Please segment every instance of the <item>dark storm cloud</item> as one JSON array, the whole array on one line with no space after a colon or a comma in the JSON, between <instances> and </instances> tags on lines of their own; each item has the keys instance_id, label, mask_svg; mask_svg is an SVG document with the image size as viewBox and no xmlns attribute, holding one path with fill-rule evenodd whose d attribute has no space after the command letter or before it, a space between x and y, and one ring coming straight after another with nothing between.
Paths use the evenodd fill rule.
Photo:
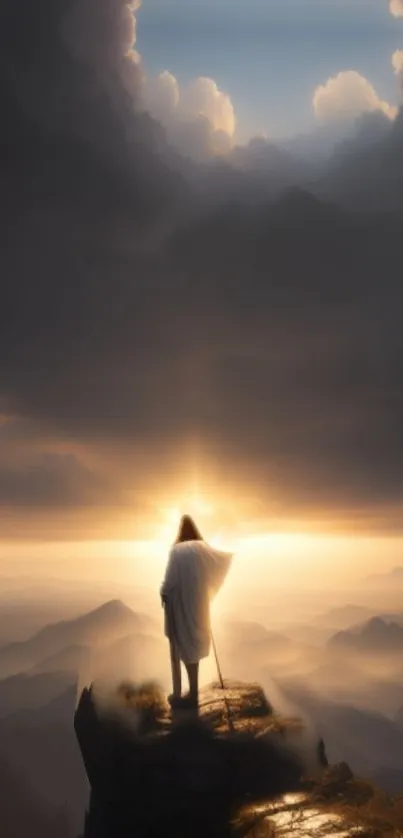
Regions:
<instances>
[{"instance_id":1,"label":"dark storm cloud","mask_svg":"<svg viewBox=\"0 0 403 838\"><path fill-rule=\"evenodd\" d=\"M403 173L401 116L394 125L362 126L355 141L341 147L321 179L304 170L303 179L320 198L299 189L273 200L283 167L285 187L290 185L286 154L264 149L264 178L260 158L245 173L224 164L206 169L173 159L160 128L136 104L141 71L128 52L130 24L125 3L46 0L39 8L29 0L16 4L10 0L0 11L1 108L9 129L0 136L3 178L2 304L0 308L0 368L3 410L29 417L52 432L85 440L135 441L149 451L150 470L157 469L153 454L162 441L173 448L196 430L217 463L238 481L249 479L262 494L274 485L279 497L350 503L401 499L403 490L400 430L403 420L402 388L403 361L401 264ZM34 477L3 473L2 497L18 498L26 477L28 495ZM328 202L337 197L343 209ZM34 479L46 482L43 472Z\"/></svg>"},{"instance_id":2,"label":"dark storm cloud","mask_svg":"<svg viewBox=\"0 0 403 838\"><path fill-rule=\"evenodd\" d=\"M126 55L133 30L131 12L123 0L92 2L81 0L44 0L40 10L27 0L17 4L3 2L0 13L1 36L1 103L8 130L2 133L3 166L7 166L9 191L19 199L21 190L26 203L33 189L28 207L37 207L39 201L59 201L67 211L70 198L78 209L79 199L95 209L99 200L112 202L116 210L129 207L138 221L165 201L169 181L169 171L159 166L158 157L161 130L147 115L135 112L135 99L141 73L131 54Z\"/></svg>"},{"instance_id":3,"label":"dark storm cloud","mask_svg":"<svg viewBox=\"0 0 403 838\"><path fill-rule=\"evenodd\" d=\"M71 454L67 455L53 454L48 453L41 456L28 466L22 467L0 467L0 504L13 506L17 508L42 507L62 507L83 504L92 506L104 502L106 497L111 494L111 488L105 480L84 466Z\"/></svg>"},{"instance_id":4,"label":"dark storm cloud","mask_svg":"<svg viewBox=\"0 0 403 838\"><path fill-rule=\"evenodd\" d=\"M274 485L282 496L312 494L319 500L387 497L401 495L400 431L402 419L402 294L400 286L400 223L392 218L351 217L296 194L263 215L262 211L229 221L229 213L215 219L199 239L192 239L185 265L185 242L178 250L184 275L188 274L193 259L193 276L199 280L199 288L213 276L221 283L214 291L217 310L221 313L223 330L230 310L231 334L227 344L210 359L207 389L197 408L208 433L217 437L217 456L223 443L227 460L247 473L250 463L254 482L263 488ZM214 251L207 251L205 241L214 242Z\"/></svg>"}]
</instances>

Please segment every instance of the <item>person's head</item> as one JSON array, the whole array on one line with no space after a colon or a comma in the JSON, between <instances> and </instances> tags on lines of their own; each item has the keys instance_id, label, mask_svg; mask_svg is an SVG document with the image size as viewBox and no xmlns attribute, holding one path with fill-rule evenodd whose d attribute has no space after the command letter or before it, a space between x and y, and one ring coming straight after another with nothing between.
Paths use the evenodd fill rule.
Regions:
<instances>
[{"instance_id":1,"label":"person's head","mask_svg":"<svg viewBox=\"0 0 403 838\"><path fill-rule=\"evenodd\" d=\"M181 519L177 536L175 542L176 545L183 542L192 541L201 541L204 539L193 520L190 516L184 515Z\"/></svg>"}]
</instances>

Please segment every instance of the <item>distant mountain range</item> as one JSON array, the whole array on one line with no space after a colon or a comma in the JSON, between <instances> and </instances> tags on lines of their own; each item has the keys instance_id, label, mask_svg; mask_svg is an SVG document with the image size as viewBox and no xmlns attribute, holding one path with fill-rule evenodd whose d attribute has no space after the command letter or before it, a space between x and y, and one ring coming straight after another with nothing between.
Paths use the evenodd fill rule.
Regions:
<instances>
[{"instance_id":1,"label":"distant mountain range","mask_svg":"<svg viewBox=\"0 0 403 838\"><path fill-rule=\"evenodd\" d=\"M285 649L291 645L291 640L284 634L274 631L270 631L260 624L256 622L232 621L227 621L220 627L219 632L220 636L225 643L231 647L248 646L258 649L277 650Z\"/></svg>"},{"instance_id":2,"label":"distant mountain range","mask_svg":"<svg viewBox=\"0 0 403 838\"><path fill-rule=\"evenodd\" d=\"M317 625L335 630L337 629L341 630L349 628L351 626L369 619L377 615L377 611L364 606L353 604L348 604L344 606L334 608L318 616L315 620L315 624Z\"/></svg>"},{"instance_id":3,"label":"distant mountain range","mask_svg":"<svg viewBox=\"0 0 403 838\"><path fill-rule=\"evenodd\" d=\"M403 627L395 622L378 617L374 617L362 625L351 628L347 631L342 631L335 634L328 642L328 648L333 649L338 649L362 651L370 653L380 652L387 653L403 652Z\"/></svg>"},{"instance_id":4,"label":"distant mountain range","mask_svg":"<svg viewBox=\"0 0 403 838\"><path fill-rule=\"evenodd\" d=\"M364 777L375 777L386 790L392 788L388 783L389 774L403 773L403 731L396 722L379 713L364 710L329 700L314 694L305 687L288 679L278 683L283 694L296 708L310 719L315 729L320 732L326 744L326 751L331 764L346 760L354 772Z\"/></svg>"},{"instance_id":5,"label":"distant mountain range","mask_svg":"<svg viewBox=\"0 0 403 838\"><path fill-rule=\"evenodd\" d=\"M0 745L0 756L19 771L36 797L51 806L62 806L69 789L69 808L77 835L87 797L87 786L72 728L72 718L77 692L78 674L87 671L90 679L93 671L116 680L136 671L143 681L169 669L169 656L161 626L128 607L120 600L112 600L76 618L52 623L34 634L27 641L9 644L0 649ZM227 676L233 673L244 679L258 678L265 673L290 692L290 699L308 715L325 740L331 761L346 760L358 772L375 777L380 784L395 791L403 768L403 712L397 713L400 706L400 660L397 656L396 678L383 681L363 671L345 651L374 653L403 652L403 614L373 616L370 609L351 604L325 613L315 624L320 635L329 633L329 627L343 625L343 631L336 631L327 644L312 646L278 632L269 631L257 622L221 622L217 635L220 656ZM365 689L371 694L376 705L394 718L372 712L364 699Z\"/></svg>"},{"instance_id":6,"label":"distant mountain range","mask_svg":"<svg viewBox=\"0 0 403 838\"><path fill-rule=\"evenodd\" d=\"M377 712L394 719L402 703L403 658L401 655L397 666L391 666L386 678L382 671L378 673L372 666L372 655L367 668L360 654L349 655L344 652L333 654L327 648L310 669L305 668L300 674L294 665L288 677L301 688L307 688L318 697L352 707L367 712Z\"/></svg>"},{"instance_id":7,"label":"distant mountain range","mask_svg":"<svg viewBox=\"0 0 403 838\"><path fill-rule=\"evenodd\" d=\"M137 614L119 600L113 600L90 612L75 619L49 625L24 642L12 643L0 649L0 672L3 677L0 681L0 718L23 709L39 709L55 699L67 688L81 686L94 678L118 678L138 675L147 679L160 670L158 663L163 652L168 660L161 630L158 637L146 631L155 629L152 621Z\"/></svg>"},{"instance_id":8,"label":"distant mountain range","mask_svg":"<svg viewBox=\"0 0 403 838\"><path fill-rule=\"evenodd\" d=\"M96 649L128 635L149 632L153 627L153 621L136 613L119 600L113 600L77 618L56 623L46 626L26 641L14 642L0 648L0 677L5 677L35 668L39 671L55 670L58 666L57 655L65 659L61 668L65 669L68 656L72 660L86 654L82 650L86 648ZM53 666L50 662L54 657Z\"/></svg>"},{"instance_id":9,"label":"distant mountain range","mask_svg":"<svg viewBox=\"0 0 403 838\"><path fill-rule=\"evenodd\" d=\"M18 711L26 709L35 710L47 704L57 698L69 687L75 686L76 675L66 673L50 672L31 676L21 673L0 681L0 719Z\"/></svg>"},{"instance_id":10,"label":"distant mountain range","mask_svg":"<svg viewBox=\"0 0 403 838\"><path fill-rule=\"evenodd\" d=\"M119 600L113 600L77 618L48 625L23 642L12 643L0 649L0 668L3 678L0 682L0 756L19 773L34 795L52 811L63 806L68 798L68 809L73 822L74 834L78 834L88 796L86 777L73 731L73 714L80 681L86 674L89 680L105 677L114 681L138 673L142 680L161 672L158 655L162 655L169 668L169 656L161 628L151 619L135 612ZM56 827L54 833L62 838L63 832Z\"/></svg>"}]
</instances>

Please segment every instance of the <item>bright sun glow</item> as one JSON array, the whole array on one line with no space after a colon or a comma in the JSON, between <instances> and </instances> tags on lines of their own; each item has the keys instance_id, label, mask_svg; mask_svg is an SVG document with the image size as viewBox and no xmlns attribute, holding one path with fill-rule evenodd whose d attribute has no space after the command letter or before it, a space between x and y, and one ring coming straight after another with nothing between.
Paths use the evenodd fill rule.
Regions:
<instances>
[{"instance_id":1,"label":"bright sun glow","mask_svg":"<svg viewBox=\"0 0 403 838\"><path fill-rule=\"evenodd\" d=\"M156 536L156 541L160 542L171 543L175 538L179 525L180 520L183 514L188 514L194 517L201 529L204 523L211 519L214 513L214 506L196 493L185 496L172 505L160 507L159 512L162 519L162 525L157 529Z\"/></svg>"}]
</instances>

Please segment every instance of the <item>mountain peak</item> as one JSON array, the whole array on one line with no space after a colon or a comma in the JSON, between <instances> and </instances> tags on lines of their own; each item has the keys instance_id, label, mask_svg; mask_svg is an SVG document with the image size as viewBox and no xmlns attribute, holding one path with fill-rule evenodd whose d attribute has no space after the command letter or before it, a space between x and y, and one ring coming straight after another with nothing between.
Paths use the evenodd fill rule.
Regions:
<instances>
[{"instance_id":1,"label":"mountain peak","mask_svg":"<svg viewBox=\"0 0 403 838\"><path fill-rule=\"evenodd\" d=\"M0 651L0 662L3 674L12 675L46 661L64 650L79 647L98 646L103 643L111 643L132 633L142 632L142 621L138 614L118 599L113 599L104 603L93 610L80 615L79 617L47 625L26 641L18 644L10 644Z\"/></svg>"},{"instance_id":2,"label":"mountain peak","mask_svg":"<svg viewBox=\"0 0 403 838\"><path fill-rule=\"evenodd\" d=\"M351 630L338 632L329 640L328 645L331 647L348 647L352 650L375 651L382 651L389 652L403 649L403 627L391 620L386 620L378 616L375 616L360 626L355 627Z\"/></svg>"},{"instance_id":3,"label":"mountain peak","mask_svg":"<svg viewBox=\"0 0 403 838\"><path fill-rule=\"evenodd\" d=\"M379 616L375 616L370 619L367 622L364 628L366 629L375 630L379 630L384 628L388 625L386 621L380 617Z\"/></svg>"},{"instance_id":4,"label":"mountain peak","mask_svg":"<svg viewBox=\"0 0 403 838\"><path fill-rule=\"evenodd\" d=\"M134 613L122 600L118 599L113 599L104 603L100 606L95 609L92 613L103 614L111 614L116 615L123 614Z\"/></svg>"},{"instance_id":5,"label":"mountain peak","mask_svg":"<svg viewBox=\"0 0 403 838\"><path fill-rule=\"evenodd\" d=\"M391 619L385 619L381 617L374 617L367 622L363 630L363 634L377 635L380 636L383 634L390 636L392 634L403 638L403 628Z\"/></svg>"},{"instance_id":6,"label":"mountain peak","mask_svg":"<svg viewBox=\"0 0 403 838\"><path fill-rule=\"evenodd\" d=\"M113 599L104 603L93 610L83 615L75 623L79 625L84 625L102 628L105 628L112 625L117 626L124 624L127 625L132 625L136 624L138 628L140 624L139 617L132 609L119 599Z\"/></svg>"}]
</instances>

